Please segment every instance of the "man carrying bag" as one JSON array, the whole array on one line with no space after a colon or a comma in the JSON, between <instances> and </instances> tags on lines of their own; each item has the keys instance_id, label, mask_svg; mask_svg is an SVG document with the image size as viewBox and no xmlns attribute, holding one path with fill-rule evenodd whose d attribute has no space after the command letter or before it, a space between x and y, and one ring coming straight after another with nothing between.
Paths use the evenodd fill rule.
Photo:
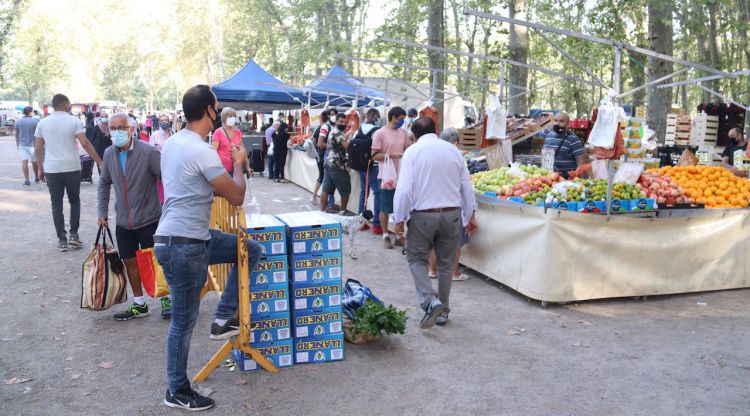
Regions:
<instances>
[{"instance_id":1,"label":"man carrying bag","mask_svg":"<svg viewBox=\"0 0 750 416\"><path fill-rule=\"evenodd\" d=\"M110 117L109 127L113 144L105 150L98 190L98 220L100 225L107 225L111 185L114 185L116 199L115 210L117 215L116 235L120 258L124 261L134 298L133 303L124 311L115 315L114 320L125 321L148 316L150 312L144 294L136 254L136 250L154 247L153 236L157 228L161 212L161 205L158 197L157 180L161 175L159 151L145 142L135 139L135 122L125 113L117 113ZM163 319L169 319L171 315L171 303L169 297L162 297L161 302L161 315Z\"/></svg>"}]
</instances>

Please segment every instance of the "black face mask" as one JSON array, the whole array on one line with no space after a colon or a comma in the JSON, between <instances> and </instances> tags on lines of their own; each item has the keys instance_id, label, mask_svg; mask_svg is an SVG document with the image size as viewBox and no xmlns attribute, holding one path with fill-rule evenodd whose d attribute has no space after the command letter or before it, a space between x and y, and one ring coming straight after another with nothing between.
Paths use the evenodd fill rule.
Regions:
<instances>
[{"instance_id":1,"label":"black face mask","mask_svg":"<svg viewBox=\"0 0 750 416\"><path fill-rule=\"evenodd\" d=\"M730 137L730 140L732 144L736 145L740 142L734 137Z\"/></svg>"},{"instance_id":2,"label":"black face mask","mask_svg":"<svg viewBox=\"0 0 750 416\"><path fill-rule=\"evenodd\" d=\"M338 130L343 131L345 129L346 125L344 124L337 124L337 126Z\"/></svg>"},{"instance_id":3,"label":"black face mask","mask_svg":"<svg viewBox=\"0 0 750 416\"><path fill-rule=\"evenodd\" d=\"M218 118L211 117L210 113L207 109L206 111L208 116L212 123L213 124L215 125L218 119ZM210 108L215 112L215 116L217 113L216 109L215 109L212 107Z\"/></svg>"},{"instance_id":4,"label":"black face mask","mask_svg":"<svg viewBox=\"0 0 750 416\"><path fill-rule=\"evenodd\" d=\"M558 134L562 134L565 130L566 129L556 124L552 126L552 128L554 132Z\"/></svg>"}]
</instances>

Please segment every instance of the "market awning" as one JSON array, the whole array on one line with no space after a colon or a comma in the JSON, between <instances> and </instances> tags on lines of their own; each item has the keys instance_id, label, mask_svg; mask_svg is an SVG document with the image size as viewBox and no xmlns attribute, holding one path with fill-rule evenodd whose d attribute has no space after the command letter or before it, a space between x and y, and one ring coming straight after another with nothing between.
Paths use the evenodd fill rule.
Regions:
<instances>
[{"instance_id":1,"label":"market awning","mask_svg":"<svg viewBox=\"0 0 750 416\"><path fill-rule=\"evenodd\" d=\"M257 111L269 111L297 107L307 103L307 95L299 89L286 84L266 71L251 59L247 64L230 78L212 87L219 101L221 106L230 105L237 109L251 109Z\"/></svg>"},{"instance_id":2,"label":"market awning","mask_svg":"<svg viewBox=\"0 0 750 416\"><path fill-rule=\"evenodd\" d=\"M384 95L381 91L365 86L365 84L357 80L350 74L340 66L335 65L323 78L316 80L309 84L305 91L327 96L329 105L334 106L351 106L352 102L357 98L357 106L362 107L367 105L375 99L376 105L382 104L384 100Z\"/></svg>"}]
</instances>

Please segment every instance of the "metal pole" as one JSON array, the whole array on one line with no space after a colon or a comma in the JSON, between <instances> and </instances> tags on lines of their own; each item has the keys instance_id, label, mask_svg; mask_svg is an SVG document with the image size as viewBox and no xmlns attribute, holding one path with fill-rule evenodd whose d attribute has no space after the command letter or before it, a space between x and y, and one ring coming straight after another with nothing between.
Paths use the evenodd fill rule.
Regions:
<instances>
[{"instance_id":1,"label":"metal pole","mask_svg":"<svg viewBox=\"0 0 750 416\"><path fill-rule=\"evenodd\" d=\"M386 122L390 120L387 119L388 110L389 106L389 101L388 88L389 80L387 79L385 80L384 101L384 111L383 118L385 118Z\"/></svg>"},{"instance_id":2,"label":"metal pole","mask_svg":"<svg viewBox=\"0 0 750 416\"><path fill-rule=\"evenodd\" d=\"M636 92L674 77L689 70L691 68L686 67L682 69L673 73L660 78L649 82L645 84L634 88L628 91L618 94L618 99L632 94Z\"/></svg>"},{"instance_id":3,"label":"metal pole","mask_svg":"<svg viewBox=\"0 0 750 416\"><path fill-rule=\"evenodd\" d=\"M662 85L656 88L664 88L691 84L695 84L700 82L726 78L731 78L733 79L743 75L750 75L750 69L743 70L737 71L730 73L728 77L721 76L719 75L709 76L685 80L668 84Z\"/></svg>"},{"instance_id":4,"label":"metal pole","mask_svg":"<svg viewBox=\"0 0 750 416\"><path fill-rule=\"evenodd\" d=\"M561 46L550 38L544 33L540 30L537 30L537 33L556 49L566 57L570 61L584 71L588 75L590 76L592 80L598 84L603 88L610 88L601 80L588 68L579 62L573 57Z\"/></svg>"},{"instance_id":5,"label":"metal pole","mask_svg":"<svg viewBox=\"0 0 750 416\"><path fill-rule=\"evenodd\" d=\"M498 97L502 102L505 98L505 79L506 65L503 61L500 65L499 89Z\"/></svg>"},{"instance_id":6,"label":"metal pole","mask_svg":"<svg viewBox=\"0 0 750 416\"><path fill-rule=\"evenodd\" d=\"M743 105L716 91L711 89L704 86L700 83L698 83L697 86L707 92L725 100L726 101L739 107L747 111L749 111L747 106Z\"/></svg>"},{"instance_id":7,"label":"metal pole","mask_svg":"<svg viewBox=\"0 0 750 416\"><path fill-rule=\"evenodd\" d=\"M621 81L621 68L622 48L619 46L615 46L613 77L613 89L615 94L619 94ZM607 217L609 218L611 214L612 191L614 171L614 165L611 160L607 159L606 163L607 167L607 183L606 206ZM613 99L613 104L617 105L617 95Z\"/></svg>"}]
</instances>

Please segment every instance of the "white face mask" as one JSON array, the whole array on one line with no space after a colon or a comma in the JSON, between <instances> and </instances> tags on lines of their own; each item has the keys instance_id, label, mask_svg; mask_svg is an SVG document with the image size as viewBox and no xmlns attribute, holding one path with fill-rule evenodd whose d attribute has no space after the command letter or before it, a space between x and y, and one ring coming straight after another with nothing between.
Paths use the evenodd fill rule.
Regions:
<instances>
[{"instance_id":1,"label":"white face mask","mask_svg":"<svg viewBox=\"0 0 750 416\"><path fill-rule=\"evenodd\" d=\"M235 126L236 122L236 117L230 117L226 120L226 124L231 127Z\"/></svg>"}]
</instances>

